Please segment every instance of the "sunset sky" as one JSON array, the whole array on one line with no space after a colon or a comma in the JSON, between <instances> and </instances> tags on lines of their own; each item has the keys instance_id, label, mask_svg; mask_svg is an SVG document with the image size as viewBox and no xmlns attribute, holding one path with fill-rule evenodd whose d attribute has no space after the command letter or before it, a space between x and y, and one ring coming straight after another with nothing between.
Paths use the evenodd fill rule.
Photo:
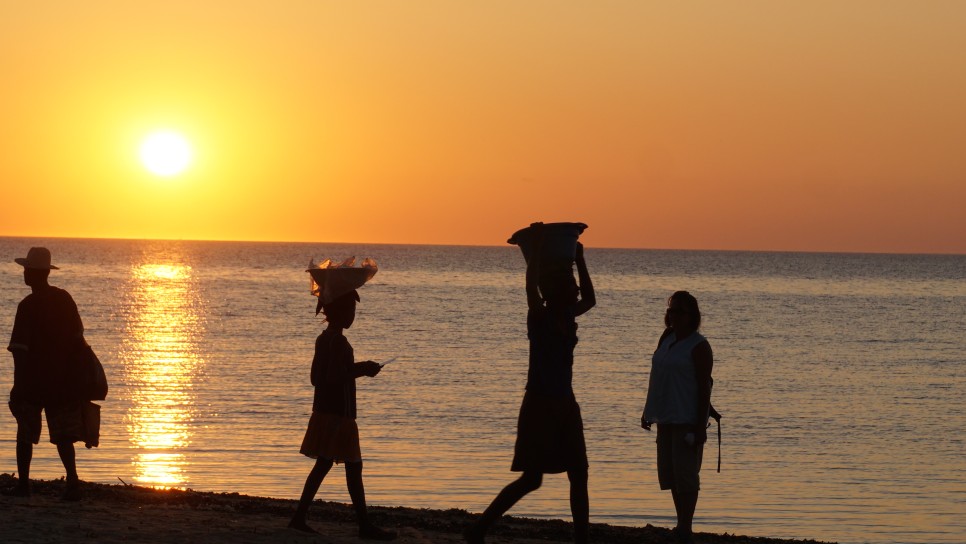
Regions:
<instances>
[{"instance_id":1,"label":"sunset sky","mask_svg":"<svg viewBox=\"0 0 966 544\"><path fill-rule=\"evenodd\" d=\"M353 2L205 0L0 2L0 236L35 236L501 245L514 230L535 221L582 221L590 225L583 238L588 246L657 248L966 253L966 2L820 1L816 2L474 1ZM162 178L144 167L138 153L143 139L156 130L178 131L191 144L192 162L182 174Z\"/></svg>"}]
</instances>

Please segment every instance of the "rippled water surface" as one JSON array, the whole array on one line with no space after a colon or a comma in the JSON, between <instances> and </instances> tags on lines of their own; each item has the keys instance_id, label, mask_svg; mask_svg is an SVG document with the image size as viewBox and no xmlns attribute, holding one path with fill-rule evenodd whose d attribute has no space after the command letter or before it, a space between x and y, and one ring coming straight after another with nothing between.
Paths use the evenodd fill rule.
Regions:
<instances>
[{"instance_id":1,"label":"rippled water surface","mask_svg":"<svg viewBox=\"0 0 966 544\"><path fill-rule=\"evenodd\" d=\"M101 448L78 452L83 479L297 498L312 462L297 453L311 407L312 390L308 378L314 338L322 329L304 270L310 258L373 256L381 270L363 290L356 324L347 333L359 359L400 358L375 378L359 383L360 418L368 499L374 504L481 510L513 476L509 469L527 362L522 258L514 248L21 239L0 238L0 330L10 331L17 302L29 292L13 259L33 245L47 245L60 269L50 283L70 290L78 304L90 340L104 363L111 381L110 397L103 403ZM586 253L598 294L598 307L581 317L574 383L583 412L591 462L592 520L629 525L674 525L670 496L657 488L653 436L638 427L652 350L661 331L665 298L675 289L688 289L698 297L715 355L714 403L724 414L721 474L714 472L716 447L707 448L697 530L855 542L966 542L966 401L966 257L612 250L590 249ZM547 476L544 487L518 504L511 514L569 519L566 476ZM63 471L45 434L34 458L34 477L58 478ZM0 416L0 471L15 472L13 418ZM343 479L336 474L324 483L319 498L348 502ZM0 389L7 390L12 379L12 357L0 366Z\"/></svg>"}]
</instances>

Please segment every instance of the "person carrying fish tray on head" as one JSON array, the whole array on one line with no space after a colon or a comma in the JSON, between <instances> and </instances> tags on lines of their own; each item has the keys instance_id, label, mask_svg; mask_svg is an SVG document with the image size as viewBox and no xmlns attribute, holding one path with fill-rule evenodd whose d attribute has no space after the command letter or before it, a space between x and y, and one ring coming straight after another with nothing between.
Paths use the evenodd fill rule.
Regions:
<instances>
[{"instance_id":1,"label":"person carrying fish tray on head","mask_svg":"<svg viewBox=\"0 0 966 544\"><path fill-rule=\"evenodd\" d=\"M323 312L328 324L324 331L317 337L311 371L311 382L315 389L312 415L299 452L317 461L306 479L297 509L288 527L304 532L318 533L306 523L308 510L324 478L335 463L345 463L347 487L357 516L360 539L387 541L396 539L396 533L379 528L369 522L362 475L363 465L356 416L356 379L362 376L375 377L382 367L374 361L355 362L353 348L344 335L344 331L352 326L360 297L357 290L376 274L377 268L375 261L366 258L360 267L354 267L354 257L336 265L327 260L316 267L311 261L309 271L313 280L312 293L318 297L316 313Z\"/></svg>"},{"instance_id":2,"label":"person carrying fish tray on head","mask_svg":"<svg viewBox=\"0 0 966 544\"><path fill-rule=\"evenodd\" d=\"M482 544L489 527L526 495L541 486L543 474L567 473L570 484L570 501L574 524L574 541L579 544L587 544L589 527L588 462L580 411L572 386L573 355L577 340L575 318L591 309L596 303L594 290L584 258L583 247L576 239L587 226L581 223L534 224L514 234L509 241L520 246L527 261L526 288L528 304L527 331L530 344L528 379L519 415L516 442L511 470L523 474L503 489L484 512L478 521L464 532L464 540L471 544ZM576 264L580 287L573 276L572 264Z\"/></svg>"}]
</instances>

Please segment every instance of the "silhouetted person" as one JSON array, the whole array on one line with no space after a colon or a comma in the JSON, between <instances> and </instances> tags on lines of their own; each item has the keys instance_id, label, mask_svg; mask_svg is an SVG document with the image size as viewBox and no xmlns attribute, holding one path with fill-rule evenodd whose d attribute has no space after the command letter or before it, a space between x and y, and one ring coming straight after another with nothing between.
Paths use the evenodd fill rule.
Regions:
<instances>
[{"instance_id":1,"label":"silhouetted person","mask_svg":"<svg viewBox=\"0 0 966 544\"><path fill-rule=\"evenodd\" d=\"M311 372L311 382L315 387L313 410L300 452L317 460L306 480L298 507L288 527L305 532L316 533L306 522L307 512L323 480L335 463L345 462L347 488L357 515L360 538L386 541L396 539L396 533L380 529L369 522L362 475L363 466L358 429L356 422L356 378L363 376L375 377L381 368L377 362L369 361L355 363L353 349L342 332L353 325L359 294L353 290L321 306L329 325L317 338Z\"/></svg>"},{"instance_id":2,"label":"silhouetted person","mask_svg":"<svg viewBox=\"0 0 966 544\"><path fill-rule=\"evenodd\" d=\"M523 474L499 493L475 524L464 532L465 541L472 544L482 544L488 528L524 496L541 487L543 474L567 472L570 483L570 500L575 532L575 543L587 543L589 525L588 464L580 410L572 388L573 351L577 343L577 326L575 318L595 306L595 295L584 258L582 245L577 244L576 263L579 280L579 290L568 265L564 271L541 273L543 230L541 224L534 224L534 246L527 264L526 289L529 309L527 323L530 346L528 380L519 415L517 437L511 470Z\"/></svg>"},{"instance_id":3,"label":"silhouetted person","mask_svg":"<svg viewBox=\"0 0 966 544\"><path fill-rule=\"evenodd\" d=\"M678 542L693 543L692 526L699 490L699 475L707 432L712 384L713 353L709 342L698 332L701 322L701 315L696 298L686 291L677 291L669 299L664 321L666 328L653 355L646 402L641 421L642 428L650 430L651 424L657 424L657 464L660 489L670 489L677 517L677 525L673 530Z\"/></svg>"},{"instance_id":4,"label":"silhouetted person","mask_svg":"<svg viewBox=\"0 0 966 544\"><path fill-rule=\"evenodd\" d=\"M66 472L65 500L80 500L79 480L76 468L74 442L85 440L82 408L86 401L78 387L80 369L73 362L79 343L83 342L83 326L75 302L67 291L48 284L50 270L59 268L51 264L51 254L47 248L35 247L30 249L26 258L16 258L16 262L24 267L24 281L33 291L19 303L8 349L14 357L14 384L10 394L9 407L17 422L16 454L19 477L17 486L3 493L16 496L30 496L29 474L34 445L39 443L42 425L41 412L45 412L50 442L55 444Z\"/></svg>"}]
</instances>

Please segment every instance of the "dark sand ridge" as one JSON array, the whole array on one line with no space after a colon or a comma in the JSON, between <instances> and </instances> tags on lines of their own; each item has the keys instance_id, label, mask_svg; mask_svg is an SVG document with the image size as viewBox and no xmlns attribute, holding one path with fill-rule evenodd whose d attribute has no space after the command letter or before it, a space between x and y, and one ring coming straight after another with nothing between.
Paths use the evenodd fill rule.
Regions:
<instances>
[{"instance_id":1,"label":"dark sand ridge","mask_svg":"<svg viewBox=\"0 0 966 544\"><path fill-rule=\"evenodd\" d=\"M174 543L344 544L363 542L357 538L353 511L348 504L316 501L310 512L309 524L320 531L321 535L307 535L285 528L296 506L296 500L262 498L237 494L155 489L122 484L112 485L83 483L83 501L72 503L59 500L65 482L33 480L33 495L29 498L0 497L0 543L48 543L75 542L112 544L121 542ZM375 524L399 531L399 544L456 544L462 542L461 531L477 516L462 510L438 510L371 506L370 515ZM488 544L530 544L572 541L571 523L558 520L539 520L507 516L496 525L487 539ZM611 544L669 544L673 541L668 529L652 527L637 528L591 524L591 542ZM739 543L772 544L817 543L813 540L790 540L698 533L696 541L702 544ZM11 488L17 482L13 475L3 474L0 478L0 488Z\"/></svg>"}]
</instances>

